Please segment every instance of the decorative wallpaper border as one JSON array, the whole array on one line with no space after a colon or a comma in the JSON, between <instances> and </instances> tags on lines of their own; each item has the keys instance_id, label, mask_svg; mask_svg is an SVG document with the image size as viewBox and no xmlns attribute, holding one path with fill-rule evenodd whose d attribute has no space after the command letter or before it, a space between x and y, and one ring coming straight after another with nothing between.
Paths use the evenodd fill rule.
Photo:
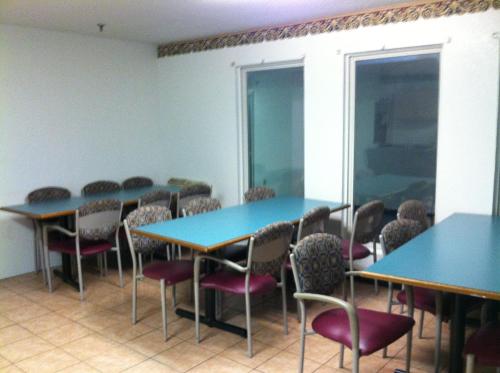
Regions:
<instances>
[{"instance_id":1,"label":"decorative wallpaper border","mask_svg":"<svg viewBox=\"0 0 500 373\"><path fill-rule=\"evenodd\" d=\"M422 18L426 19L446 16L480 12L484 12L490 8L500 9L500 0L436 0L421 2L409 3L395 7L371 10L363 12L326 18L318 20L290 25L264 28L256 30L227 34L200 39L161 44L158 48L158 57L164 57L236 46L259 43L267 41L281 40L309 35L354 29L364 26L381 25L385 24L412 21Z\"/></svg>"}]
</instances>

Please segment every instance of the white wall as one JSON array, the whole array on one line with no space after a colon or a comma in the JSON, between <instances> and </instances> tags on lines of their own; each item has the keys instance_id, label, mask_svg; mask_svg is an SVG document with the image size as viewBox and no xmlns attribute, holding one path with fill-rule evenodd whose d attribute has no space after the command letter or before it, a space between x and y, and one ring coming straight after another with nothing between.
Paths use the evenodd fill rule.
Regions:
<instances>
[{"instance_id":1,"label":"white wall","mask_svg":"<svg viewBox=\"0 0 500 373\"><path fill-rule=\"evenodd\" d=\"M499 60L499 43L491 34L500 30L500 12L492 10L484 13L415 21L250 45L159 59L161 120L174 140L172 151L181 156L170 159L169 168L175 174L204 179L212 183L225 204L238 203L240 191L238 181L239 163L238 134L238 66L305 58L305 194L309 197L339 200L343 198L344 124L344 67L346 54L438 44L442 44L436 200L436 221L441 220L455 211L491 213L492 206L497 122Z\"/></svg>"},{"instance_id":2,"label":"white wall","mask_svg":"<svg viewBox=\"0 0 500 373\"><path fill-rule=\"evenodd\" d=\"M158 125L157 57L155 45L124 42L85 36L0 25L0 206L22 203L29 190L49 185L62 185L79 195L81 187L88 182L102 178L120 181L135 174L151 176L157 182L166 182L167 169L162 159L169 139L164 136L168 131ZM3 211L0 215L0 279L33 270L33 239L31 221Z\"/></svg>"}]
</instances>

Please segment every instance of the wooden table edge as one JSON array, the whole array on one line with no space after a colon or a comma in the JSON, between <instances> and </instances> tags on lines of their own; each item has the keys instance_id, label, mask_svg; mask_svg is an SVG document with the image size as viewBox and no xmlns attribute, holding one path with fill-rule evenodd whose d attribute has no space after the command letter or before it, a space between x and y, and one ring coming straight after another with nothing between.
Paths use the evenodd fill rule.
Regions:
<instances>
[{"instance_id":1,"label":"wooden table edge","mask_svg":"<svg viewBox=\"0 0 500 373\"><path fill-rule=\"evenodd\" d=\"M387 275L366 271L360 271L359 275L363 277L378 280L388 281L388 282L404 284L405 285L422 287L440 291L473 296L495 300L500 300L500 293L458 286L448 285L442 283L420 280L397 276Z\"/></svg>"}]
</instances>

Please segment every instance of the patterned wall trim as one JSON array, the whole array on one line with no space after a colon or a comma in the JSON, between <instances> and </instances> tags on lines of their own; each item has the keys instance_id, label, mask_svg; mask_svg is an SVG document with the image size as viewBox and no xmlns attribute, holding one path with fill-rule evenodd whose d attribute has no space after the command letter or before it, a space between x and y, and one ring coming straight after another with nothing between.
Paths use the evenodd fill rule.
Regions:
<instances>
[{"instance_id":1,"label":"patterned wall trim","mask_svg":"<svg viewBox=\"0 0 500 373\"><path fill-rule=\"evenodd\" d=\"M309 35L354 29L364 26L369 26L410 21L414 21L421 18L426 19L454 15L460 15L470 13L483 12L491 8L500 9L500 0L430 0L425 1L416 1L395 7L385 8L321 19L308 22L289 25L264 28L256 30L225 34L206 38L162 44L158 48L158 57L163 57L237 46L260 43L270 41L287 39Z\"/></svg>"}]
</instances>

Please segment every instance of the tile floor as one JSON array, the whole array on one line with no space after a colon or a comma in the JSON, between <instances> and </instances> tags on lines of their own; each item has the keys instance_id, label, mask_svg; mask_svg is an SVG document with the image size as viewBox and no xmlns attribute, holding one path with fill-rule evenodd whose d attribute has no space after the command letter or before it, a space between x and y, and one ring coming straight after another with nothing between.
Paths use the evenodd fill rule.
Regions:
<instances>
[{"instance_id":1,"label":"tile floor","mask_svg":"<svg viewBox=\"0 0 500 373\"><path fill-rule=\"evenodd\" d=\"M43 285L40 274L28 274L0 281L0 372L167 372L296 372L299 344L299 326L295 314L295 302L289 297L289 334L283 336L280 299L278 294L256 299L253 308L254 358L246 358L246 341L240 337L215 329L201 328L202 342L197 345L194 339L194 322L176 317L172 308L171 293L168 289L168 342L162 341L159 284L145 279L139 286L138 311L138 324L132 325L130 319L131 277L127 273L125 289L118 288L117 274L111 270L107 278L85 272L86 301L80 302L76 291L56 279L53 293L49 294ZM338 369L338 345L319 336L309 336L306 345L305 372L350 372L350 355L346 349L346 369ZM434 318L426 314L423 339L414 339L412 373L432 372L434 324ZM383 359L380 352L361 359L361 372L393 372L395 368L404 368L405 337L389 347L389 358ZM381 310L385 310L386 290L382 287L379 295L375 295L371 284L358 283L356 297L358 306ZM224 300L224 319L238 325L244 326L243 304L241 299L231 297ZM189 282L177 288L178 300L188 307L190 297ZM447 362L448 329L445 325L443 332L443 362ZM316 314L326 307L322 303L309 306L309 315Z\"/></svg>"}]
</instances>

